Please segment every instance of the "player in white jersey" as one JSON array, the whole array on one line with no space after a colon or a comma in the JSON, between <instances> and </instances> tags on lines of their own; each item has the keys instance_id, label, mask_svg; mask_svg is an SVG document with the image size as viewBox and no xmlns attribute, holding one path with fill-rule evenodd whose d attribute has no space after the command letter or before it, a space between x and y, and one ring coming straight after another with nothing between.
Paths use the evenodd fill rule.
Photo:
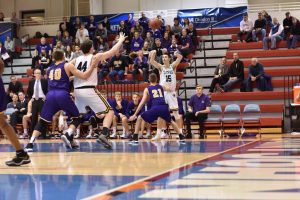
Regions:
<instances>
[{"instance_id":1,"label":"player in white jersey","mask_svg":"<svg viewBox=\"0 0 300 200\"><path fill-rule=\"evenodd\" d=\"M80 113L85 113L85 107L88 106L98 115L102 114L106 114L103 123L103 129L97 141L98 142L103 144L105 148L110 149L112 148L107 139L109 135L109 129L111 125L114 113L111 107L107 101L100 93L96 88L98 81L97 72L95 68L90 77L86 80L74 77L74 89L75 103L78 108ZM93 55L93 42L90 40L85 40L81 45L81 49L84 55L80 56L72 61L77 69L84 72L85 71L92 66L97 65L101 61L105 60L115 55L120 49L126 37L123 33L121 33L118 41L109 51L102 53L98 53L95 55Z\"/></svg>"},{"instance_id":2,"label":"player in white jersey","mask_svg":"<svg viewBox=\"0 0 300 200\"><path fill-rule=\"evenodd\" d=\"M164 91L164 95L166 103L169 105L170 110L175 118L177 124L180 119L176 90L176 82L177 84L176 75L176 69L183 57L182 55L177 52L173 53L176 58L176 60L172 63L170 63L170 57L168 53L164 53L162 56L163 65L155 61L156 54L156 50L154 50L150 52L150 64L152 65L159 70L160 76L160 80L159 84L163 87ZM159 135L158 137L153 139L159 139Z\"/></svg>"}]
</instances>

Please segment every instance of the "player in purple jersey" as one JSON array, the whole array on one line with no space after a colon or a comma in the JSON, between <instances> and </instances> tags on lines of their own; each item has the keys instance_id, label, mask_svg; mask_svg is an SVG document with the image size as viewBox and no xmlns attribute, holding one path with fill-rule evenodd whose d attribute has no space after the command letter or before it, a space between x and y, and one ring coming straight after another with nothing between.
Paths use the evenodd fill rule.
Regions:
<instances>
[{"instance_id":1,"label":"player in purple jersey","mask_svg":"<svg viewBox=\"0 0 300 200\"><path fill-rule=\"evenodd\" d=\"M26 147L27 151L33 151L33 143L38 136L46 129L47 123L51 122L54 114L61 110L65 111L67 115L71 117L72 119L71 123L67 132L63 135L61 137L65 144L67 148L73 148L77 147L73 140L73 133L81 121L79 112L75 104L71 98L69 91L70 86L69 77L74 76L78 77L82 79L87 79L91 74L93 70L98 65L95 65L84 72L78 71L72 63L65 63L64 58L64 52L59 50L58 50L53 53L53 57L55 62L49 69L47 73L48 81L48 92L46 96L46 100L42 109L39 121L35 127L29 143L28 143Z\"/></svg>"},{"instance_id":2,"label":"player in purple jersey","mask_svg":"<svg viewBox=\"0 0 300 200\"><path fill-rule=\"evenodd\" d=\"M157 78L156 74L152 73L149 77L150 85L146 88L145 89L143 93L143 97L140 103L133 116L131 116L129 120L133 120L137 118L137 120L133 137L133 142L137 143L138 141L138 132L139 132L142 121L143 120L148 123L151 123L157 120L157 135L161 135L161 129L163 126L163 120L168 121L166 122L171 123L175 131L179 134L179 138L181 142L184 142L184 136L180 131L176 123L173 120L172 122L169 107L165 101L163 88L162 86L157 84ZM142 116L138 118L136 117L148 99L151 103L151 109L146 111L140 115Z\"/></svg>"},{"instance_id":3,"label":"player in purple jersey","mask_svg":"<svg viewBox=\"0 0 300 200\"><path fill-rule=\"evenodd\" d=\"M4 70L4 64L1 58L0 59L0 128L1 130L7 137L16 150L16 157L15 157L11 160L6 162L6 165L11 166L19 166L30 163L31 161L28 155L23 149L18 139L14 130L6 121L6 120L4 113L5 109L6 111L7 97L2 79L2 75Z\"/></svg>"}]
</instances>

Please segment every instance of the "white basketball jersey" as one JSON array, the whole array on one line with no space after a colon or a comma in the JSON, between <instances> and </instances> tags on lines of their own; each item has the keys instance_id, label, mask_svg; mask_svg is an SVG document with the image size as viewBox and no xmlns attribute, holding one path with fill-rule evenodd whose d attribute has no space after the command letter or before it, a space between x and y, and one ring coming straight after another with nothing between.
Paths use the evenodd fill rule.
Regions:
<instances>
[{"instance_id":1,"label":"white basketball jersey","mask_svg":"<svg viewBox=\"0 0 300 200\"><path fill-rule=\"evenodd\" d=\"M175 91L176 87L176 75L175 73L172 65L171 64L169 68L167 68L164 66L161 67L160 78L160 82L159 84L163 86L165 85L169 85L171 87L171 91Z\"/></svg>"},{"instance_id":2,"label":"white basketball jersey","mask_svg":"<svg viewBox=\"0 0 300 200\"><path fill-rule=\"evenodd\" d=\"M74 77L74 88L76 88L84 86L96 86L98 82L97 72L97 68L95 68L89 78L85 80L81 79L77 77ZM76 58L75 67L79 70L83 72L84 72L90 68L91 66L92 68L91 64L93 56L94 55L90 54L88 55L83 55Z\"/></svg>"}]
</instances>

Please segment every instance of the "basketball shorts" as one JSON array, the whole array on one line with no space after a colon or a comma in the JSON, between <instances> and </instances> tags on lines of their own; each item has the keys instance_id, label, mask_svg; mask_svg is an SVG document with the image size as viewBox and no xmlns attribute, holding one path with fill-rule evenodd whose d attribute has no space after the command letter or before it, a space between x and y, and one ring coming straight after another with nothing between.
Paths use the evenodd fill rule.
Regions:
<instances>
[{"instance_id":1,"label":"basketball shorts","mask_svg":"<svg viewBox=\"0 0 300 200\"><path fill-rule=\"evenodd\" d=\"M148 123L151 123L158 119L159 117L163 119L168 122L171 122L171 117L168 105L154 105L156 106L152 106L151 109L148 110L142 113L141 116L144 121Z\"/></svg>"},{"instance_id":2,"label":"basketball shorts","mask_svg":"<svg viewBox=\"0 0 300 200\"><path fill-rule=\"evenodd\" d=\"M170 111L173 111L178 110L178 104L176 91L172 92L164 92L164 97L167 104L169 105Z\"/></svg>"}]
</instances>

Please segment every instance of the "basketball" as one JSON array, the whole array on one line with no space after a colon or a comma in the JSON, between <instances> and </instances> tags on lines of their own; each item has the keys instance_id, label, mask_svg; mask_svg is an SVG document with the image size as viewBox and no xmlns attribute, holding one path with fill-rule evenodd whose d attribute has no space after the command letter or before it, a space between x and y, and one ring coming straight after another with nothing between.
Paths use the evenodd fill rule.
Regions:
<instances>
[{"instance_id":1,"label":"basketball","mask_svg":"<svg viewBox=\"0 0 300 200\"><path fill-rule=\"evenodd\" d=\"M154 18L150 20L150 25L149 23L150 27L150 28L155 29L159 29L161 26L161 22L158 18Z\"/></svg>"}]
</instances>

